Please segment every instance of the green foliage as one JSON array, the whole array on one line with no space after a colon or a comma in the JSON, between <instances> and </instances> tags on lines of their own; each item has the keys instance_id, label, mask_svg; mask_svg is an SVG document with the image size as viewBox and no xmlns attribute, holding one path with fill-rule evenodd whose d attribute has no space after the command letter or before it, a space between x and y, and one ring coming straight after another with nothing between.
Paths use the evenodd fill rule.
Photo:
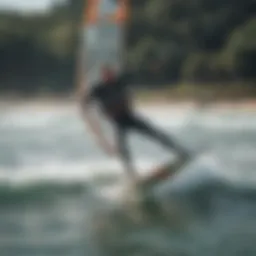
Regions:
<instances>
[{"instance_id":1,"label":"green foliage","mask_svg":"<svg viewBox=\"0 0 256 256\"><path fill-rule=\"evenodd\" d=\"M48 92L71 91L73 87L75 63L75 52L76 52L80 18L81 16L78 9L78 1L72 1L64 5L56 5L50 13L37 15L24 15L17 13L4 13L0 14L0 82L0 90L6 92L17 92L25 94L33 94L39 92Z\"/></svg>"},{"instance_id":2,"label":"green foliage","mask_svg":"<svg viewBox=\"0 0 256 256\"><path fill-rule=\"evenodd\" d=\"M126 43L127 47L126 56L127 66L136 73L141 84L168 84L182 80L210 82L217 81L232 81L237 78L255 81L256 51L256 25L254 0L177 0L173 1L167 0L131 0L131 16L128 26ZM16 91L21 93L54 92L70 92L74 87L74 80L81 15L85 2L81 0L70 0L63 4L56 4L48 14L24 15L16 13L0 13L0 91ZM152 72L152 67L160 67L156 72Z\"/></svg>"},{"instance_id":3,"label":"green foliage","mask_svg":"<svg viewBox=\"0 0 256 256\"><path fill-rule=\"evenodd\" d=\"M235 30L234 30L222 52L221 56L223 63L227 70L237 74L239 77L250 78L255 77L255 70L254 68L256 64L256 19L252 18L244 24L239 27Z\"/></svg>"},{"instance_id":4,"label":"green foliage","mask_svg":"<svg viewBox=\"0 0 256 256\"><path fill-rule=\"evenodd\" d=\"M239 77L239 79L255 79L255 73L252 67L255 67L255 33L253 29L254 25L255 8L253 8L253 0L238 1L224 0L178 0L174 1L162 0L155 0L141 1L138 7L138 1L132 0L132 11L141 10L137 14L140 18L133 18L133 22L129 29L128 33L133 40L131 44L128 40L129 51L127 56L133 59L133 64L141 75L141 64L144 70L150 70L150 66L157 61L162 62L162 72L160 72L161 78L168 82L175 80L212 81L231 81ZM144 47L144 39L151 37L151 42L150 47ZM144 76L145 81L153 79L148 71ZM242 40L240 44L237 41Z\"/></svg>"},{"instance_id":5,"label":"green foliage","mask_svg":"<svg viewBox=\"0 0 256 256\"><path fill-rule=\"evenodd\" d=\"M202 79L208 72L209 74L209 69L210 69L208 61L209 60L208 56L203 53L199 54L192 54L188 57L183 66L182 73L182 77L184 80L193 81L197 80L198 79Z\"/></svg>"}]
</instances>

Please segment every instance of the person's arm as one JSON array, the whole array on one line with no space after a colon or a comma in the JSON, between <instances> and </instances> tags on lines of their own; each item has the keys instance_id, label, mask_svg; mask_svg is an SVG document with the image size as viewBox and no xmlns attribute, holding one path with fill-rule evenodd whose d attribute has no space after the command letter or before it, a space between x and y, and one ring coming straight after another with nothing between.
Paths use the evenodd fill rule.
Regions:
<instances>
[{"instance_id":1,"label":"person's arm","mask_svg":"<svg viewBox=\"0 0 256 256\"><path fill-rule=\"evenodd\" d=\"M126 86L130 85L132 82L133 84L134 76L133 72L126 70L128 71L124 71L119 74L118 79L122 81L123 82L122 84Z\"/></svg>"},{"instance_id":2,"label":"person's arm","mask_svg":"<svg viewBox=\"0 0 256 256\"><path fill-rule=\"evenodd\" d=\"M104 131L102 131L100 122L99 121L97 117L93 114L91 110L90 105L93 100L93 93L90 93L86 92L83 96L81 100L82 111L82 115L84 119L84 120L88 125L88 126L91 131L95 136L96 140L99 145L107 154L112 155L115 153L114 149L109 143L104 135Z\"/></svg>"}]
</instances>

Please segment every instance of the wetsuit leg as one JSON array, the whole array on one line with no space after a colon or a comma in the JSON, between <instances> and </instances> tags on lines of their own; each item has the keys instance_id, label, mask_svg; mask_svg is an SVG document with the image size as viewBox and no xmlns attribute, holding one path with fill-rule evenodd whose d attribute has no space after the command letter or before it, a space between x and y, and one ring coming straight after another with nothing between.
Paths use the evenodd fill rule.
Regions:
<instances>
[{"instance_id":1,"label":"wetsuit leg","mask_svg":"<svg viewBox=\"0 0 256 256\"><path fill-rule=\"evenodd\" d=\"M129 127L123 123L118 123L120 124L116 124L116 133L117 139L116 137L117 142L118 150L123 164L125 169L126 169L127 173L132 180L135 180L136 178L136 172L132 162L129 146L127 139L128 131Z\"/></svg>"},{"instance_id":2,"label":"wetsuit leg","mask_svg":"<svg viewBox=\"0 0 256 256\"><path fill-rule=\"evenodd\" d=\"M153 125L139 117L132 114L129 118L129 127L135 130L140 132L142 134L148 136L162 144L162 145L170 150L175 150L175 151L183 156L186 156L187 154L185 150L173 140L170 136L166 134L162 131L155 127Z\"/></svg>"}]
</instances>

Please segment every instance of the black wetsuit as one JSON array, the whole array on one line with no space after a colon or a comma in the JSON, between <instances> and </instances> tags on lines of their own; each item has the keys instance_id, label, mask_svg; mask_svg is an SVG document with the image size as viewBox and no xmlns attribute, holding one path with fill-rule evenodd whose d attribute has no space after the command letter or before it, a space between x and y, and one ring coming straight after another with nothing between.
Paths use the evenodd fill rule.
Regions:
<instances>
[{"instance_id":1,"label":"black wetsuit","mask_svg":"<svg viewBox=\"0 0 256 256\"><path fill-rule=\"evenodd\" d=\"M110 82L102 82L94 86L87 97L85 98L84 103L86 105L94 101L98 102L102 111L113 123L116 130L117 139L119 151L124 162L129 169L132 169L130 155L128 145L126 141L127 137L127 133L132 130L135 130L156 140L169 149L181 150L170 138L170 137L165 134L154 127L135 113L132 107L130 96L127 90L128 85L130 80L130 75L126 74L123 74L114 80Z\"/></svg>"}]
</instances>

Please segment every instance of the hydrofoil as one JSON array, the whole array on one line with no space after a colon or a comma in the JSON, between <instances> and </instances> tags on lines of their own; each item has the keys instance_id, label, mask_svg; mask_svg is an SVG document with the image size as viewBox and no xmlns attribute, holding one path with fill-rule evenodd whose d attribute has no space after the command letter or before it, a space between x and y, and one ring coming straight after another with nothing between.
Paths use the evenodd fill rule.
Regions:
<instances>
[{"instance_id":1,"label":"hydrofoil","mask_svg":"<svg viewBox=\"0 0 256 256\"><path fill-rule=\"evenodd\" d=\"M196 155L193 154L187 157L178 157L173 161L168 162L153 169L145 176L137 178L137 179L127 185L124 191L124 201L127 206L135 211L135 209L146 212L161 211L161 206L159 200L155 197L154 193L154 189L158 186L172 178L196 158Z\"/></svg>"}]
</instances>

